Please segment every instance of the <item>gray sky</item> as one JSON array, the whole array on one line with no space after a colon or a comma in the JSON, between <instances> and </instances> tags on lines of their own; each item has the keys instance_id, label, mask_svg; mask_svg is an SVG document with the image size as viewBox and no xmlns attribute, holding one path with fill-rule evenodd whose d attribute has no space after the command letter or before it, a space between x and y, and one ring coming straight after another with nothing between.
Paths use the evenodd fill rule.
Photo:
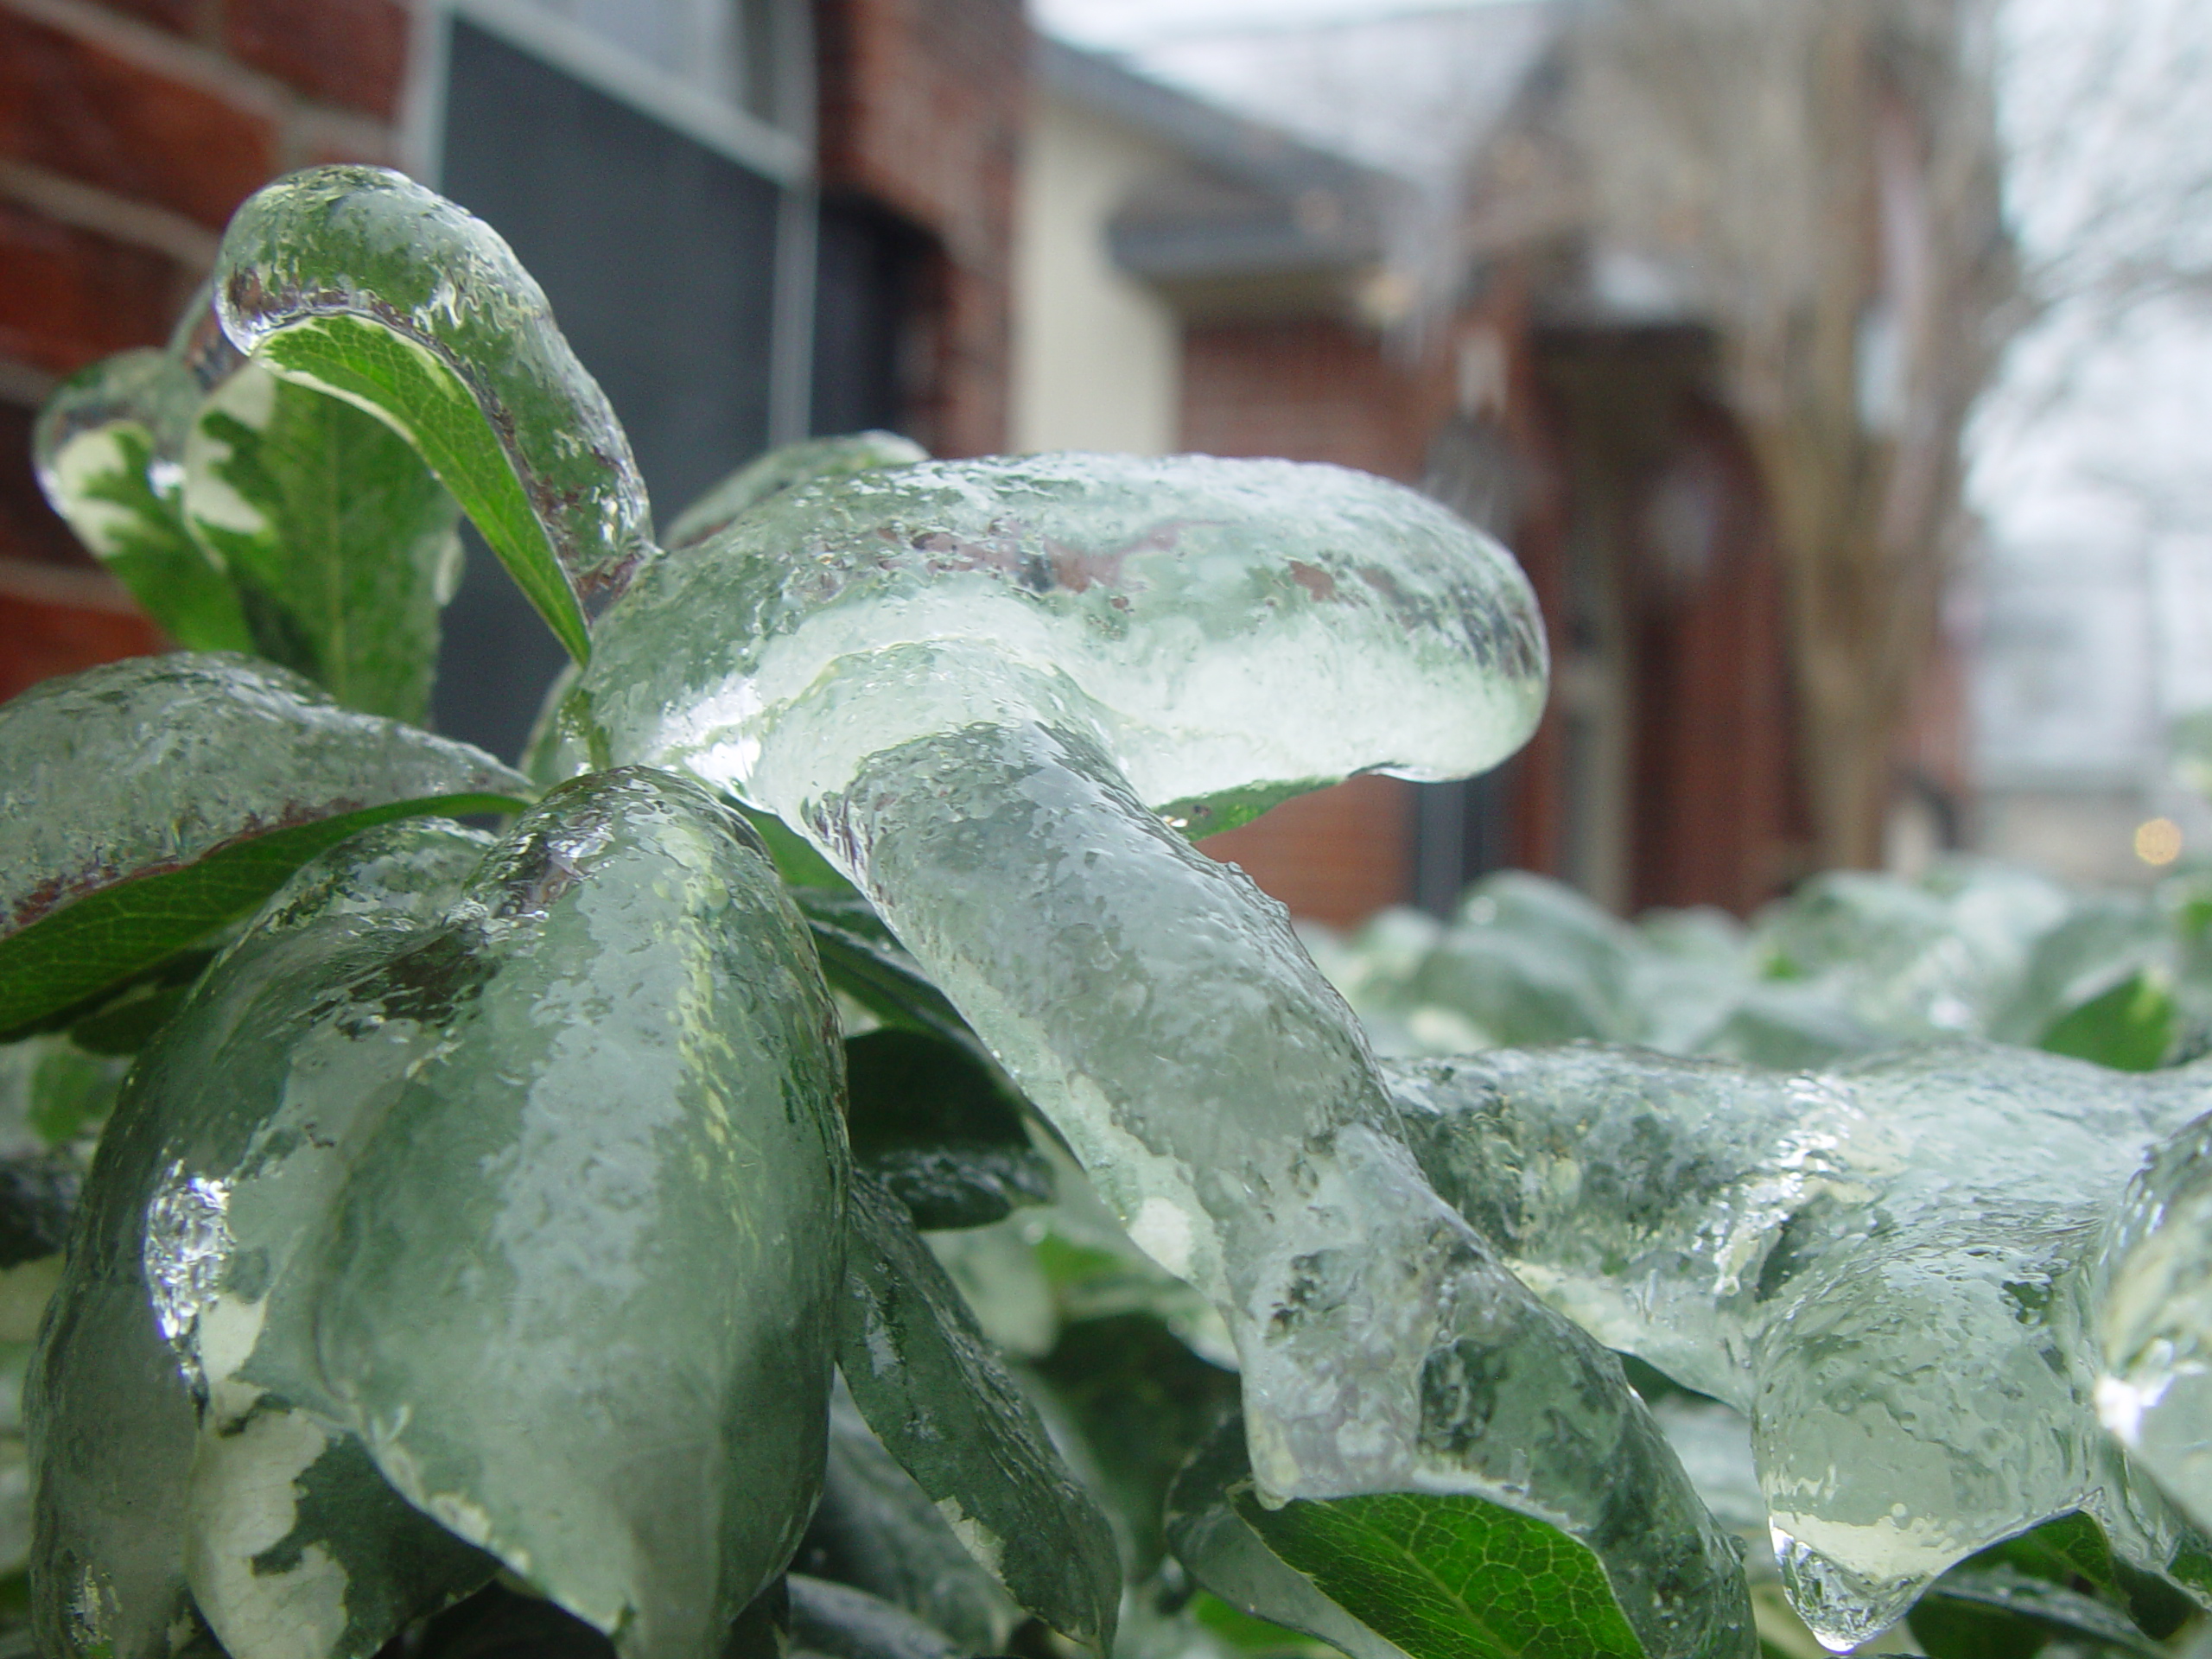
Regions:
<instances>
[{"instance_id":1,"label":"gray sky","mask_svg":"<svg viewBox=\"0 0 2212 1659\"><path fill-rule=\"evenodd\" d=\"M1217 31L1291 27L1396 16L1412 12L1465 10L1485 0L1030 0L1031 16L1040 28L1072 43L1103 50L1131 50Z\"/></svg>"}]
</instances>

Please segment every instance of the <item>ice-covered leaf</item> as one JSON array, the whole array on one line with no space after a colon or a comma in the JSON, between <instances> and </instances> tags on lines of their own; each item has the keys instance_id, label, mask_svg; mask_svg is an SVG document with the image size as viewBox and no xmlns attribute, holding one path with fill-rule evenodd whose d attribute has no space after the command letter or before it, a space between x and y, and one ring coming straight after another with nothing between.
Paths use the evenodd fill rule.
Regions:
<instances>
[{"instance_id":1,"label":"ice-covered leaf","mask_svg":"<svg viewBox=\"0 0 2212 1659\"><path fill-rule=\"evenodd\" d=\"M2181 1127L2136 1173L2110 1219L2100 1256L2103 1272L2096 1337L2100 1351L2094 1402L2103 1421L2202 1526L2212 1530L2212 1115ZM2212 1108L2212 1062L2199 1061L2181 1074L2200 1078L2196 1104Z\"/></svg>"},{"instance_id":2,"label":"ice-covered leaf","mask_svg":"<svg viewBox=\"0 0 2212 1659\"><path fill-rule=\"evenodd\" d=\"M1048 1202L1053 1194L1051 1167L1028 1141L1019 1106L988 1065L970 1050L920 1033L886 1028L848 1040L849 1132L855 1166L875 1177L906 1206L918 1228L967 1228L1000 1221L1018 1205Z\"/></svg>"},{"instance_id":3,"label":"ice-covered leaf","mask_svg":"<svg viewBox=\"0 0 2212 1659\"><path fill-rule=\"evenodd\" d=\"M516 810L527 781L478 749L391 721L342 709L296 675L231 656L179 654L127 660L41 683L0 708L0 1033L50 1019L148 969L259 904L307 859L363 827L400 816Z\"/></svg>"},{"instance_id":4,"label":"ice-covered leaf","mask_svg":"<svg viewBox=\"0 0 2212 1659\"><path fill-rule=\"evenodd\" d=\"M1333 1602L1311 1579L1274 1554L1252 1528L1236 1500L1252 1486L1241 1421L1231 1415L1205 1440L1173 1482L1163 1514L1166 1543L1196 1580L1230 1605L1255 1618L1321 1639L1351 1659L1403 1659L1402 1650Z\"/></svg>"},{"instance_id":5,"label":"ice-covered leaf","mask_svg":"<svg viewBox=\"0 0 2212 1659\"><path fill-rule=\"evenodd\" d=\"M427 711L438 645L438 613L461 573L457 505L406 442L381 421L346 402L278 378L258 364L246 363L212 391L198 412L184 445L183 516L191 532L217 556L236 590L257 652L315 680L346 707L419 722Z\"/></svg>"},{"instance_id":6,"label":"ice-covered leaf","mask_svg":"<svg viewBox=\"0 0 2212 1659\"><path fill-rule=\"evenodd\" d=\"M416 446L575 658L590 653L581 598L621 584L651 550L649 509L627 442L605 397L556 328L543 295L497 233L448 201L389 170L346 165L308 169L269 185L239 208L226 232L216 274L218 306L230 337L278 375L345 398L386 421Z\"/></svg>"},{"instance_id":7,"label":"ice-covered leaf","mask_svg":"<svg viewBox=\"0 0 2212 1659\"><path fill-rule=\"evenodd\" d=\"M176 454L200 395L200 387L171 352L141 348L95 363L63 384L45 405L34 429L34 461L43 493L84 544L103 561L170 637L189 650L249 651L253 642L236 594L225 576L187 531L178 496L182 471Z\"/></svg>"},{"instance_id":8,"label":"ice-covered leaf","mask_svg":"<svg viewBox=\"0 0 2212 1659\"><path fill-rule=\"evenodd\" d=\"M737 816L682 779L629 769L576 779L524 816L450 906L320 1001L291 1048L287 1084L250 1145L229 1159L186 1147L173 1156L156 1208L208 1185L225 1192L226 1230L192 1339L213 1383L219 1370L355 1434L406 1499L640 1656L702 1659L796 1548L820 1485L845 1168L836 1023L804 932L757 841ZM300 1211L310 1204L325 1218L300 1236Z\"/></svg>"},{"instance_id":9,"label":"ice-covered leaf","mask_svg":"<svg viewBox=\"0 0 2212 1659\"><path fill-rule=\"evenodd\" d=\"M685 766L801 828L855 886L1071 1147L1141 1248L1209 1295L1236 1338L1258 1476L1274 1496L1332 1497L1424 1487L1495 1496L1598 1542L1657 1652L1683 1655L1751 1641L1741 1573L1609 1356L1519 1287L1414 1169L1353 1018L1304 957L1279 906L1184 842L1154 808L1375 768L1439 778L1491 765L1525 737L1541 703L1545 648L1529 591L1507 555L1461 521L1382 480L1288 463L1066 456L919 466L808 485L774 498L685 557L658 561L601 620L596 658L578 684L614 756ZM1624 1460L1650 1470L1656 1493L1632 1543L1612 1536L1606 1470Z\"/></svg>"},{"instance_id":10,"label":"ice-covered leaf","mask_svg":"<svg viewBox=\"0 0 2212 1659\"><path fill-rule=\"evenodd\" d=\"M1751 1631L1738 1567L1608 1355L1517 1284L1459 1216L1431 1193L1395 1135L1389 1103L1347 1008L1321 982L1281 918L1240 876L1192 849L1121 784L1096 750L1057 731L975 729L912 747L861 786L825 843L864 851L865 883L903 939L988 1041L1027 1095L1052 1117L1139 1246L1209 1295L1227 1322L1239 1354L1256 1473L1273 1495L1329 1497L1421 1488L1492 1496L1571 1532L1606 1554L1656 1653L1692 1654ZM1629 1539L1614 1535L1611 1470L1649 1466L1656 1501Z\"/></svg>"},{"instance_id":11,"label":"ice-covered leaf","mask_svg":"<svg viewBox=\"0 0 2212 1659\"><path fill-rule=\"evenodd\" d=\"M688 506L666 531L665 544L671 550L683 549L712 538L743 513L779 493L817 480L916 463L928 459L927 452L910 439L885 430L868 431L804 440L766 452L736 470Z\"/></svg>"},{"instance_id":12,"label":"ice-covered leaf","mask_svg":"<svg viewBox=\"0 0 2212 1659\"><path fill-rule=\"evenodd\" d=\"M1757 938L1773 975L1815 983L1853 1018L1894 1042L1989 1032L2017 993L2038 938L2066 917L2069 899L2056 883L2028 871L1982 863L1959 863L1916 882L1863 872L1832 872L1815 877L1761 918Z\"/></svg>"},{"instance_id":13,"label":"ice-covered leaf","mask_svg":"<svg viewBox=\"0 0 2212 1659\"><path fill-rule=\"evenodd\" d=\"M1801 1616L1827 1642L1868 1640L1948 1568L2001 1539L2076 1509L2091 1513L2135 1567L2178 1576L2202 1542L2145 1480L2161 1461L2130 1467L2095 1422L2096 1357L2078 1332L2103 1270L2096 1240L2136 1165L2158 1141L2212 1105L2212 1069L2132 1076L2030 1051L1963 1045L1899 1051L1823 1074L1793 1076L1586 1046L1392 1065L1408 1133L1426 1172L1529 1285L1599 1338L1748 1414L1780 1567Z\"/></svg>"},{"instance_id":14,"label":"ice-covered leaf","mask_svg":"<svg viewBox=\"0 0 2212 1659\"><path fill-rule=\"evenodd\" d=\"M1633 939L1624 926L1564 885L1510 871L1487 879L1468 891L1455 922L1422 965L1412 988L1414 999L1462 1013L1495 1044L1525 1045L1591 1038L1622 1039L1634 1034L1624 1003Z\"/></svg>"},{"instance_id":15,"label":"ice-covered leaf","mask_svg":"<svg viewBox=\"0 0 2212 1659\"><path fill-rule=\"evenodd\" d=\"M995 1356L956 1289L923 1243L899 1201L868 1177L855 1175L844 1289L837 1310L838 1363L860 1411L885 1445L945 1514L963 1541L1022 1605L1065 1635L1109 1652L1122 1583L1109 1522L1062 1464L1037 1414Z\"/></svg>"},{"instance_id":16,"label":"ice-covered leaf","mask_svg":"<svg viewBox=\"0 0 2212 1659\"><path fill-rule=\"evenodd\" d=\"M1002 1652L1023 1614L989 1572L968 1551L938 1508L868 1428L842 1387L833 1398L823 1496L794 1565L807 1573L850 1584L905 1609L977 1655Z\"/></svg>"},{"instance_id":17,"label":"ice-covered leaf","mask_svg":"<svg viewBox=\"0 0 2212 1659\"><path fill-rule=\"evenodd\" d=\"M908 1611L852 1586L794 1573L789 1578L791 1648L798 1654L823 1656L823 1659L963 1659L968 1650Z\"/></svg>"},{"instance_id":18,"label":"ice-covered leaf","mask_svg":"<svg viewBox=\"0 0 2212 1659\"><path fill-rule=\"evenodd\" d=\"M1934 1659L1976 1659L1992 1648L1985 1645L1988 1624L2031 1626L2038 1635L2056 1635L2089 1644L2094 1651L2112 1651L2145 1659L2166 1659L2168 1650L2140 1630L2125 1614L2094 1598L2001 1564L1955 1570L1938 1581L1911 1614L1910 1627ZM1988 1622L1977 1630L1978 1615Z\"/></svg>"},{"instance_id":19,"label":"ice-covered leaf","mask_svg":"<svg viewBox=\"0 0 2212 1659\"><path fill-rule=\"evenodd\" d=\"M1541 706L1546 652L1529 589L1510 556L1456 517L1404 488L1340 468L1264 461L1053 455L915 465L821 479L770 498L684 557L659 560L594 630L597 662L581 683L618 760L682 766L798 824L806 806L846 789L868 756L976 722L1063 716L1099 732L1145 800L1155 807L1379 768L1423 777L1460 776L1495 763L1524 739Z\"/></svg>"},{"instance_id":20,"label":"ice-covered leaf","mask_svg":"<svg viewBox=\"0 0 2212 1659\"><path fill-rule=\"evenodd\" d=\"M151 1659L189 1643L188 1543L219 1574L203 1593L240 1659L270 1654L367 1654L401 1621L443 1600L449 1581L407 1577L423 1552L402 1545L439 1530L409 1510L369 1537L299 1537L292 1478L251 1483L268 1434L227 1449L200 1410L209 1377L192 1351L236 1236L230 1187L219 1173L186 1174L181 1154L213 1152L224 1170L284 1097L295 1042L335 988L454 897L482 838L435 823L392 825L372 832L302 869L135 1067L105 1136L26 1392L29 1427L38 1472L35 1611L41 1650L52 1655ZM196 1453L205 1439L248 1484L201 1482L196 1526L188 1526ZM346 1084L321 1083L317 1135L343 1132ZM233 1416L254 1402L240 1400L218 1355L216 1382L229 1390L215 1407ZM402 1605L381 1633L359 1628L354 1615ZM251 1556L242 1572L235 1550L276 1526ZM336 1142L297 1148L328 1161ZM263 1574L251 1573L251 1557L274 1551Z\"/></svg>"}]
</instances>

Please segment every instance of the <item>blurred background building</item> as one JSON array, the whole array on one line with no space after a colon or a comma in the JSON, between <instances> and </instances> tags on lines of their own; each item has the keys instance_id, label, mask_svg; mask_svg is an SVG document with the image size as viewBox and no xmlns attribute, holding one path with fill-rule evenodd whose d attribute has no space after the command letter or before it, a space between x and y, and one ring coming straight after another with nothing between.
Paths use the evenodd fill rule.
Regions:
<instances>
[{"instance_id":1,"label":"blurred background building","mask_svg":"<svg viewBox=\"0 0 2212 1659\"><path fill-rule=\"evenodd\" d=\"M161 642L43 505L26 461L31 414L60 376L112 350L158 340L207 270L228 211L266 177L315 161L399 164L482 214L510 238L625 420L664 518L751 453L805 434L891 425L947 456L1041 447L1284 455L1363 467L1426 488L1508 543L1537 586L1553 634L1554 702L1535 742L1497 775L1459 785L1355 779L1211 842L1306 917L1344 925L1395 901L1442 910L1471 877L1509 865L1563 876L1616 910L1708 903L1745 913L1815 868L1920 864L1942 848L1978 847L2097 881L2144 877L2146 820L2212 846L2204 805L2167 782L2167 723L2212 697L2212 513L2203 388L2212 383L2212 101L2199 97L2212 28L2185 0L0 0L0 690ZM449 613L437 709L442 726L512 753L557 652L483 556Z\"/></svg>"}]
</instances>

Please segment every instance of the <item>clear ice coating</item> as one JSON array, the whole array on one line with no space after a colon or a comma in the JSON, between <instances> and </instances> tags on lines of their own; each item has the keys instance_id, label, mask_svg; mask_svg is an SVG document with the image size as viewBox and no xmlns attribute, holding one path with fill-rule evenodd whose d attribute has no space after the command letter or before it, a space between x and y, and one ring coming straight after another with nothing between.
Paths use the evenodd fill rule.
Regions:
<instances>
[{"instance_id":1,"label":"clear ice coating","mask_svg":"<svg viewBox=\"0 0 2212 1659\"><path fill-rule=\"evenodd\" d=\"M248 1223L252 1202L233 1215L234 1184L204 1155L210 1146L238 1145L279 1089L305 1008L391 943L444 909L485 849L485 837L430 820L376 829L302 868L134 1067L108 1128L74 1227L67 1267L26 1382L26 1421L36 1468L33 1616L41 1652L156 1659L188 1643L195 1630L187 1556L197 1555L219 1581L199 1599L241 1659L270 1654L267 1632L314 1627L313 1610L296 1603L277 1618L241 1610L219 1540L236 1536L195 1468L218 1439L207 1414L232 1419L251 1406L216 1363L220 1397L209 1402L200 1330L236 1260L237 1222ZM389 1527L360 1538L327 1529L315 1542L348 1559L321 1605L343 1625L346 1609L389 1575L378 1568L395 1535ZM258 1585L265 1599L283 1604L299 1581L278 1571ZM248 1512L271 1514L267 1497Z\"/></svg>"},{"instance_id":2,"label":"clear ice coating","mask_svg":"<svg viewBox=\"0 0 2212 1659\"><path fill-rule=\"evenodd\" d=\"M620 760L652 753L791 816L844 790L869 756L972 724L1063 719L1095 735L1152 806L1331 780L1367 769L1438 779L1484 770L1523 742L1542 706L1546 650L1532 595L1510 556L1440 507L1400 486L1339 468L1271 461L1051 455L917 465L819 480L758 503L718 537L662 562L594 632L594 651L609 657L582 684Z\"/></svg>"},{"instance_id":3,"label":"clear ice coating","mask_svg":"<svg viewBox=\"0 0 2212 1659\"><path fill-rule=\"evenodd\" d=\"M579 598L617 589L652 551L648 502L626 437L606 398L555 327L543 293L495 232L451 202L387 169L342 165L297 172L264 188L239 208L226 232L215 278L221 323L234 342L280 374L357 404L393 425L417 447L575 656L588 653Z\"/></svg>"},{"instance_id":4,"label":"clear ice coating","mask_svg":"<svg viewBox=\"0 0 2212 1659\"><path fill-rule=\"evenodd\" d=\"M305 679L270 664L225 654L179 653L127 659L36 685L0 709L0 938L21 930L75 898L130 877L181 867L240 838L373 805L457 793L530 794L527 780L475 747L394 721L341 709Z\"/></svg>"},{"instance_id":5,"label":"clear ice coating","mask_svg":"<svg viewBox=\"0 0 2212 1659\"><path fill-rule=\"evenodd\" d=\"M2101 1356L2094 1401L2103 1421L2202 1526L2212 1531L2212 1116L2190 1123L2162 1146L2134 1179L2110 1224L2101 1257L2104 1270L2096 1336Z\"/></svg>"},{"instance_id":6,"label":"clear ice coating","mask_svg":"<svg viewBox=\"0 0 2212 1659\"><path fill-rule=\"evenodd\" d=\"M422 824L370 832L304 869L219 961L141 1063L106 1139L35 1397L41 1457L42 1646L54 1654L163 1655L181 1639L184 1587L237 1659L364 1659L405 1622L506 1567L645 1659L701 1659L796 1544L820 1481L844 1170L835 1020L804 929L743 819L681 778L622 771L571 784L528 814L487 856L481 836Z\"/></svg>"},{"instance_id":7,"label":"clear ice coating","mask_svg":"<svg viewBox=\"0 0 2212 1659\"><path fill-rule=\"evenodd\" d=\"M2113 1259L2100 1230L2119 1226L2122 1286L2146 1258L2118 1215L2148 1215L2141 1185L2121 1196L2145 1154L2212 1107L2212 1062L2139 1077L2031 1051L1964 1043L1900 1050L1821 1073L1789 1074L1592 1046L1386 1064L1413 1149L1431 1180L1540 1296L1601 1339L1748 1414L1773 1543L1792 1602L1815 1634L1839 1649L1876 1636L1949 1566L1999 1540L2075 1510L2094 1516L2121 1554L2140 1568L2183 1577L2202 1541L2145 1478L2171 1478L2162 1457L2132 1463L2101 1430L2125 1389L2155 1377L2099 1376L2098 1319L2111 1356L2115 1318L2165 1318L2170 1281L2133 1301L2103 1285ZM2208 1425L2202 1395L2178 1416L2202 1440Z\"/></svg>"},{"instance_id":8,"label":"clear ice coating","mask_svg":"<svg viewBox=\"0 0 2212 1659\"><path fill-rule=\"evenodd\" d=\"M713 538L741 515L775 494L816 480L913 464L928 459L928 452L910 439L887 431L870 430L802 441L772 449L742 466L694 501L670 526L664 539L669 550L680 550Z\"/></svg>"},{"instance_id":9,"label":"clear ice coating","mask_svg":"<svg viewBox=\"0 0 2212 1659\"><path fill-rule=\"evenodd\" d=\"M762 502L719 537L653 564L601 620L575 699L617 759L681 766L807 829L1068 1139L1142 1249L1214 1299L1237 1343L1255 1472L1279 1497L1416 1490L1478 1493L1552 1522L1594 1548L1653 1656L1749 1651L1751 1637L1739 1571L1609 1354L1530 1297L1413 1166L1356 1020L1300 950L1282 912L1239 874L1196 854L1164 819L1236 792L1273 791L1378 767L1423 778L1478 772L1522 742L1541 709L1546 662L1532 596L1503 551L1434 505L1378 479L1291 463L1054 456L912 467L811 483ZM1653 1471L1628 1504L1614 1484L1623 1464Z\"/></svg>"},{"instance_id":10,"label":"clear ice coating","mask_svg":"<svg viewBox=\"0 0 2212 1659\"><path fill-rule=\"evenodd\" d=\"M33 461L42 492L79 539L119 579L180 645L196 651L250 650L251 636L237 596L205 550L193 539L181 515L181 446L204 390L173 348L130 350L93 365L66 381L46 403L33 429Z\"/></svg>"}]
</instances>

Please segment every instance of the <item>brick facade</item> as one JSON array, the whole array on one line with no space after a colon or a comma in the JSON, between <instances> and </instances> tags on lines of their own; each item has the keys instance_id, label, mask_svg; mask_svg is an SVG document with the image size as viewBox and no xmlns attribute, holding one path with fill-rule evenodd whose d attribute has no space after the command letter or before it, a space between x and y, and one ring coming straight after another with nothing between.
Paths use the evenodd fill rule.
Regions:
<instances>
[{"instance_id":1,"label":"brick facade","mask_svg":"<svg viewBox=\"0 0 2212 1659\"><path fill-rule=\"evenodd\" d=\"M926 355L908 425L938 455L957 456L993 453L1007 444L1010 363L1010 260L1015 174L1025 113L1029 37L1019 0L817 0L815 14L821 77L820 168L824 189L868 200L926 233L933 251L925 291Z\"/></svg>"},{"instance_id":2,"label":"brick facade","mask_svg":"<svg viewBox=\"0 0 2212 1659\"><path fill-rule=\"evenodd\" d=\"M1389 353L1375 332L1333 317L1300 318L1195 324L1185 332L1181 439L1191 451L1229 456L1270 456L1340 464L1412 484L1421 479L1429 441L1449 409L1450 386L1440 360L1433 355L1406 362Z\"/></svg>"}]
</instances>

